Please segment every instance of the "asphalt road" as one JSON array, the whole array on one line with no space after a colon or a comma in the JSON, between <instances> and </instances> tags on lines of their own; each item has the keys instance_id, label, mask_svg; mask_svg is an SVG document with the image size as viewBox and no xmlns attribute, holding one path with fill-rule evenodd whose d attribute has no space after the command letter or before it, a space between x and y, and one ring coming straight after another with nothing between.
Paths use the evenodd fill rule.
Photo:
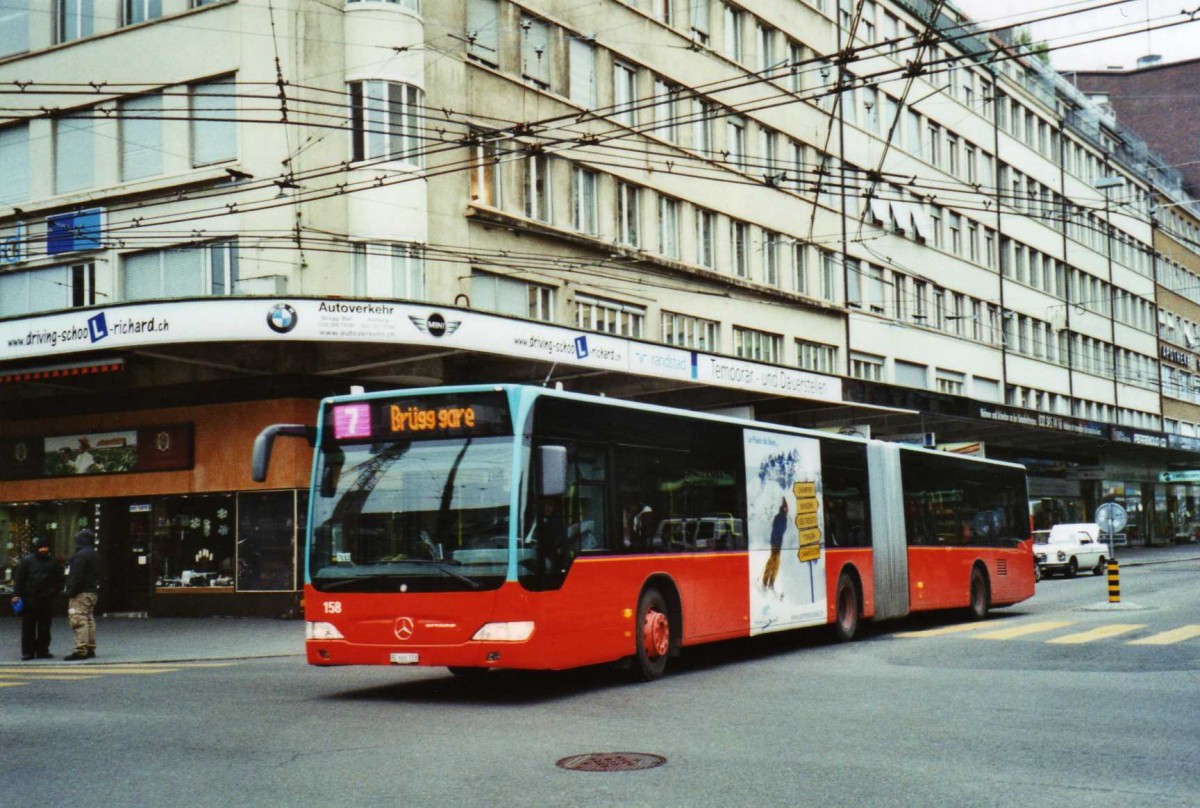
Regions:
<instances>
[{"instance_id":1,"label":"asphalt road","mask_svg":"<svg viewBox=\"0 0 1200 808\"><path fill-rule=\"evenodd\" d=\"M843 646L814 631L691 649L664 681L632 686L610 667L552 674L495 674L476 680L454 678L439 669L311 669L298 657L77 668L46 666L41 674L0 672L1 725L0 803L62 805L743 806L1195 806L1200 803L1200 637L1184 637L1200 620L1200 561L1122 570L1123 609L1107 608L1104 577L1046 581L1033 600L972 625L951 614L870 626L860 640ZM555 763L572 754L641 751L666 758L657 768L619 772L569 772Z\"/></svg>"}]
</instances>

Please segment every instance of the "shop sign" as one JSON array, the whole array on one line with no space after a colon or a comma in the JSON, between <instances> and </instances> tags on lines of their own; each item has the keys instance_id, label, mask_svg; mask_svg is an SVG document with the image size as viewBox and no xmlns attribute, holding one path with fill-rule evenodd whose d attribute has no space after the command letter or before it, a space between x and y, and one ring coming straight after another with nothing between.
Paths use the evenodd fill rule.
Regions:
<instances>
[{"instance_id":1,"label":"shop sign","mask_svg":"<svg viewBox=\"0 0 1200 808\"><path fill-rule=\"evenodd\" d=\"M1187 352L1169 345L1164 344L1160 346L1160 357L1166 360L1190 369L1194 367L1193 355Z\"/></svg>"},{"instance_id":2,"label":"shop sign","mask_svg":"<svg viewBox=\"0 0 1200 808\"><path fill-rule=\"evenodd\" d=\"M1180 470L1176 471L1168 471L1160 472L1158 476L1158 481L1164 483L1200 483L1200 470Z\"/></svg>"},{"instance_id":3,"label":"shop sign","mask_svg":"<svg viewBox=\"0 0 1200 808\"><path fill-rule=\"evenodd\" d=\"M1064 431L1086 436L1102 438L1108 437L1106 425L1098 422L1093 422L1054 414L995 405L981 405L977 409L977 417L983 420L996 421L1011 424Z\"/></svg>"},{"instance_id":4,"label":"shop sign","mask_svg":"<svg viewBox=\"0 0 1200 808\"><path fill-rule=\"evenodd\" d=\"M193 464L193 426L189 423L38 437L0 439L0 479L12 480L85 476L190 469Z\"/></svg>"},{"instance_id":5,"label":"shop sign","mask_svg":"<svg viewBox=\"0 0 1200 808\"><path fill-rule=\"evenodd\" d=\"M102 248L103 224L103 211L100 207L50 216L46 218L47 232L47 254L51 256L71 252L97 250Z\"/></svg>"},{"instance_id":6,"label":"shop sign","mask_svg":"<svg viewBox=\"0 0 1200 808\"><path fill-rule=\"evenodd\" d=\"M606 371L616 371L806 399L843 402L842 380L838 377L633 340L613 335L525 321L468 309L386 302L337 299L237 300L207 299L113 305L99 310L63 312L0 322L0 340L13 360L78 353L82 351L136 349L156 345L215 341L280 340L425 345L523 358Z\"/></svg>"},{"instance_id":7,"label":"shop sign","mask_svg":"<svg viewBox=\"0 0 1200 808\"><path fill-rule=\"evenodd\" d=\"M1200 452L1200 438L1173 434L1167 434L1167 444L1169 448L1185 451L1196 452Z\"/></svg>"},{"instance_id":8,"label":"shop sign","mask_svg":"<svg viewBox=\"0 0 1200 808\"><path fill-rule=\"evenodd\" d=\"M1118 442L1136 445L1164 448L1168 447L1167 435L1162 433L1148 432L1114 425L1111 429L1111 439Z\"/></svg>"}]
</instances>

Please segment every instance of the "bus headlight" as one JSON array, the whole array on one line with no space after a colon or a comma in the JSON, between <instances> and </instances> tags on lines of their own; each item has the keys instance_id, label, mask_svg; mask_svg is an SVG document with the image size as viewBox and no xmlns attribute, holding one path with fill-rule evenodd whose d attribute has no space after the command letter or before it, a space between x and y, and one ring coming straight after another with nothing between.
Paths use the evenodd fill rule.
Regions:
<instances>
[{"instance_id":1,"label":"bus headlight","mask_svg":"<svg viewBox=\"0 0 1200 808\"><path fill-rule=\"evenodd\" d=\"M306 640L327 640L344 639L343 635L333 624L326 622L312 622L306 622Z\"/></svg>"},{"instance_id":2,"label":"bus headlight","mask_svg":"<svg viewBox=\"0 0 1200 808\"><path fill-rule=\"evenodd\" d=\"M482 626L472 637L472 641L513 642L521 642L527 640L532 635L535 625L533 621L521 621L517 622L508 622L488 623Z\"/></svg>"}]
</instances>

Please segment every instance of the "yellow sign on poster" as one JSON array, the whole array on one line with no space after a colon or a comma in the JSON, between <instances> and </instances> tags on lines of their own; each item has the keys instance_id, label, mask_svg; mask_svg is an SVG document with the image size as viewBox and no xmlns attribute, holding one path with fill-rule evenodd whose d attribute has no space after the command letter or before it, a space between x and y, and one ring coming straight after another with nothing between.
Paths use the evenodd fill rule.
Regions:
<instances>
[{"instance_id":1,"label":"yellow sign on poster","mask_svg":"<svg viewBox=\"0 0 1200 808\"><path fill-rule=\"evenodd\" d=\"M799 535L799 542L798 559L803 562L816 561L820 558L821 534L818 529L809 530L801 531Z\"/></svg>"},{"instance_id":2,"label":"yellow sign on poster","mask_svg":"<svg viewBox=\"0 0 1200 808\"><path fill-rule=\"evenodd\" d=\"M816 494L815 487L815 482L795 482L793 485L793 494L798 499L815 498Z\"/></svg>"},{"instance_id":3,"label":"yellow sign on poster","mask_svg":"<svg viewBox=\"0 0 1200 808\"><path fill-rule=\"evenodd\" d=\"M810 498L806 499L798 499L796 502L796 510L797 514L803 514L816 513L818 510L818 501L814 498Z\"/></svg>"},{"instance_id":4,"label":"yellow sign on poster","mask_svg":"<svg viewBox=\"0 0 1200 808\"><path fill-rule=\"evenodd\" d=\"M794 523L798 530L805 530L818 527L818 518L816 512L798 514L795 518Z\"/></svg>"}]
</instances>

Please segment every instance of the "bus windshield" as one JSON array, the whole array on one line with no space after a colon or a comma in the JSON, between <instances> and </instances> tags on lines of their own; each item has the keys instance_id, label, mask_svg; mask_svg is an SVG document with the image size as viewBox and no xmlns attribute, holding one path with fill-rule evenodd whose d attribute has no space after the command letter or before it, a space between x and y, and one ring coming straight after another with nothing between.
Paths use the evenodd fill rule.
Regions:
<instances>
[{"instance_id":1,"label":"bus windshield","mask_svg":"<svg viewBox=\"0 0 1200 808\"><path fill-rule=\"evenodd\" d=\"M365 444L326 445L320 453L314 479L313 528L308 563L309 580L316 589L325 592L414 592L467 591L498 588L507 573L513 437L501 436L396 441Z\"/></svg>"}]
</instances>

